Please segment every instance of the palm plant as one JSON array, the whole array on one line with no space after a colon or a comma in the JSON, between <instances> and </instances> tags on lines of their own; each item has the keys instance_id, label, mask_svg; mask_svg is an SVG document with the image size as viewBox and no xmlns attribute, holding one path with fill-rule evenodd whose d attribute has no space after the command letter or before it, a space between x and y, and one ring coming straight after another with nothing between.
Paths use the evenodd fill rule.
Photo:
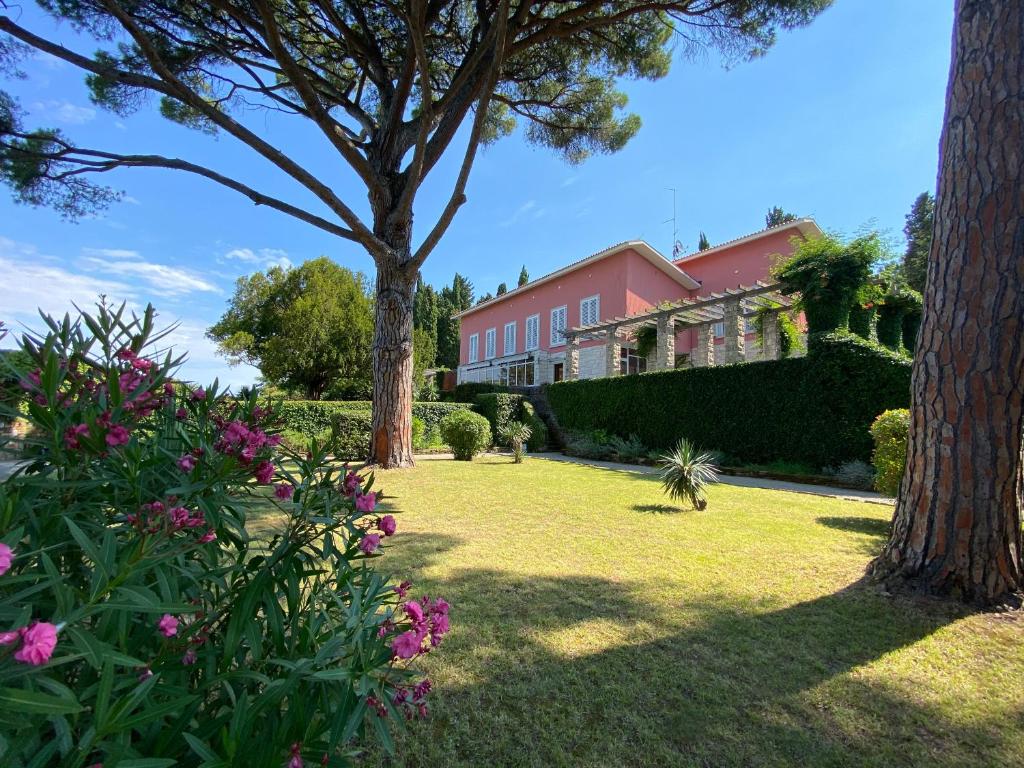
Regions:
<instances>
[{"instance_id":1,"label":"palm plant","mask_svg":"<svg viewBox=\"0 0 1024 768\"><path fill-rule=\"evenodd\" d=\"M718 481L718 471L711 453L703 452L683 437L670 452L661 456L658 463L661 473L663 489L673 501L689 501L696 510L704 510L707 505L705 491L707 486Z\"/></svg>"},{"instance_id":2,"label":"palm plant","mask_svg":"<svg viewBox=\"0 0 1024 768\"><path fill-rule=\"evenodd\" d=\"M531 435L532 431L527 424L520 422L510 422L500 429L500 437L509 444L512 449L514 459L514 463L521 463L525 452L525 446Z\"/></svg>"}]
</instances>

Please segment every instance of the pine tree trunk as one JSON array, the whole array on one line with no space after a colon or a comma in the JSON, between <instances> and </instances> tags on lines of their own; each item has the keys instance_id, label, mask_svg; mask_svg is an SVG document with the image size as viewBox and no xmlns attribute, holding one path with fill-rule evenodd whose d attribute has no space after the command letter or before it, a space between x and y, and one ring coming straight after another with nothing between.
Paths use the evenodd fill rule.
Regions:
<instances>
[{"instance_id":1,"label":"pine tree trunk","mask_svg":"<svg viewBox=\"0 0 1024 768\"><path fill-rule=\"evenodd\" d=\"M923 324L918 336L912 379L910 436L907 467L900 489L889 543L872 570L891 584L908 584L923 592L946 595L981 604L1019 603L1023 580L1021 518L1024 493L1024 215L1024 0L960 0L957 4L953 56L941 150L939 186L924 302Z\"/></svg>"},{"instance_id":2,"label":"pine tree trunk","mask_svg":"<svg viewBox=\"0 0 1024 768\"><path fill-rule=\"evenodd\" d=\"M413 351L413 308L415 277L410 278L398 264L378 263L376 289L374 334L372 351L373 373L371 462L383 468L409 467L413 465L411 426Z\"/></svg>"}]
</instances>

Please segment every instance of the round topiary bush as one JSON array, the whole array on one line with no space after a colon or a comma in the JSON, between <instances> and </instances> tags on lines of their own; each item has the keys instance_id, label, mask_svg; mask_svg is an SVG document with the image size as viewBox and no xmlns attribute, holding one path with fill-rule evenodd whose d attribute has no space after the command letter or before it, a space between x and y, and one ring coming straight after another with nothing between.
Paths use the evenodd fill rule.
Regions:
<instances>
[{"instance_id":1,"label":"round topiary bush","mask_svg":"<svg viewBox=\"0 0 1024 768\"><path fill-rule=\"evenodd\" d=\"M871 461L876 471L875 489L888 496L896 496L905 470L910 418L909 409L892 409L885 411L876 418L870 429L875 445Z\"/></svg>"},{"instance_id":2,"label":"round topiary bush","mask_svg":"<svg viewBox=\"0 0 1024 768\"><path fill-rule=\"evenodd\" d=\"M452 448L456 460L471 461L475 455L483 451L491 445L492 439L490 424L485 416L466 410L455 412L445 417L441 423L441 432L442 440Z\"/></svg>"}]
</instances>

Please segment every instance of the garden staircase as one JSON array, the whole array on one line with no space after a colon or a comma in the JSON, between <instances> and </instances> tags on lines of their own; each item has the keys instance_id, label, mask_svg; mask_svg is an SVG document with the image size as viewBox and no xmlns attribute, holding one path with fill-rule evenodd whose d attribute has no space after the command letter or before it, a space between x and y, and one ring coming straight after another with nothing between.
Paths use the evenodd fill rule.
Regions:
<instances>
[{"instance_id":1,"label":"garden staircase","mask_svg":"<svg viewBox=\"0 0 1024 768\"><path fill-rule=\"evenodd\" d=\"M533 406L537 415L541 418L548 430L549 449L560 451L565 447L565 436L549 403L544 385L536 387L512 387L510 391L524 396Z\"/></svg>"}]
</instances>

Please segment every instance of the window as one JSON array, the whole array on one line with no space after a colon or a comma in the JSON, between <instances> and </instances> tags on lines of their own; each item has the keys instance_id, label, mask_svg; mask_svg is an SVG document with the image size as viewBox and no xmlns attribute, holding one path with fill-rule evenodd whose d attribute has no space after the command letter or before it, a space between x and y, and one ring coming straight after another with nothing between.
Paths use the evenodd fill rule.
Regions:
<instances>
[{"instance_id":1,"label":"window","mask_svg":"<svg viewBox=\"0 0 1024 768\"><path fill-rule=\"evenodd\" d=\"M469 338L469 342L468 363L476 363L478 359L479 334L472 334Z\"/></svg>"},{"instance_id":2,"label":"window","mask_svg":"<svg viewBox=\"0 0 1024 768\"><path fill-rule=\"evenodd\" d=\"M620 351L620 375L643 373L647 371L647 362L646 358L637 356L637 350L625 347L622 347Z\"/></svg>"},{"instance_id":3,"label":"window","mask_svg":"<svg viewBox=\"0 0 1024 768\"><path fill-rule=\"evenodd\" d=\"M504 386L533 386L535 383L535 363L527 361L521 361L499 366L499 383Z\"/></svg>"},{"instance_id":4,"label":"window","mask_svg":"<svg viewBox=\"0 0 1024 768\"><path fill-rule=\"evenodd\" d=\"M713 325L713 330L715 338L723 338L725 335L725 322L718 322Z\"/></svg>"},{"instance_id":5,"label":"window","mask_svg":"<svg viewBox=\"0 0 1024 768\"><path fill-rule=\"evenodd\" d=\"M524 351L530 351L538 349L539 345L539 315L534 314L526 319L526 326L525 347Z\"/></svg>"},{"instance_id":6,"label":"window","mask_svg":"<svg viewBox=\"0 0 1024 768\"><path fill-rule=\"evenodd\" d=\"M551 346L557 346L565 343L565 339L563 334L566 328L567 310L567 306L562 306L551 310L551 332L550 336L551 342Z\"/></svg>"},{"instance_id":7,"label":"window","mask_svg":"<svg viewBox=\"0 0 1024 768\"><path fill-rule=\"evenodd\" d=\"M580 302L580 324L583 326L598 323L600 319L599 302L599 295L595 295L584 299Z\"/></svg>"},{"instance_id":8,"label":"window","mask_svg":"<svg viewBox=\"0 0 1024 768\"><path fill-rule=\"evenodd\" d=\"M496 328L491 328L486 331L485 336L485 358L490 359L496 356Z\"/></svg>"},{"instance_id":9,"label":"window","mask_svg":"<svg viewBox=\"0 0 1024 768\"><path fill-rule=\"evenodd\" d=\"M516 341L516 322L512 321L504 326L504 340L503 355L510 355L515 353Z\"/></svg>"},{"instance_id":10,"label":"window","mask_svg":"<svg viewBox=\"0 0 1024 768\"><path fill-rule=\"evenodd\" d=\"M757 332L757 328L755 322L755 317L744 317L744 334L752 334Z\"/></svg>"}]
</instances>

